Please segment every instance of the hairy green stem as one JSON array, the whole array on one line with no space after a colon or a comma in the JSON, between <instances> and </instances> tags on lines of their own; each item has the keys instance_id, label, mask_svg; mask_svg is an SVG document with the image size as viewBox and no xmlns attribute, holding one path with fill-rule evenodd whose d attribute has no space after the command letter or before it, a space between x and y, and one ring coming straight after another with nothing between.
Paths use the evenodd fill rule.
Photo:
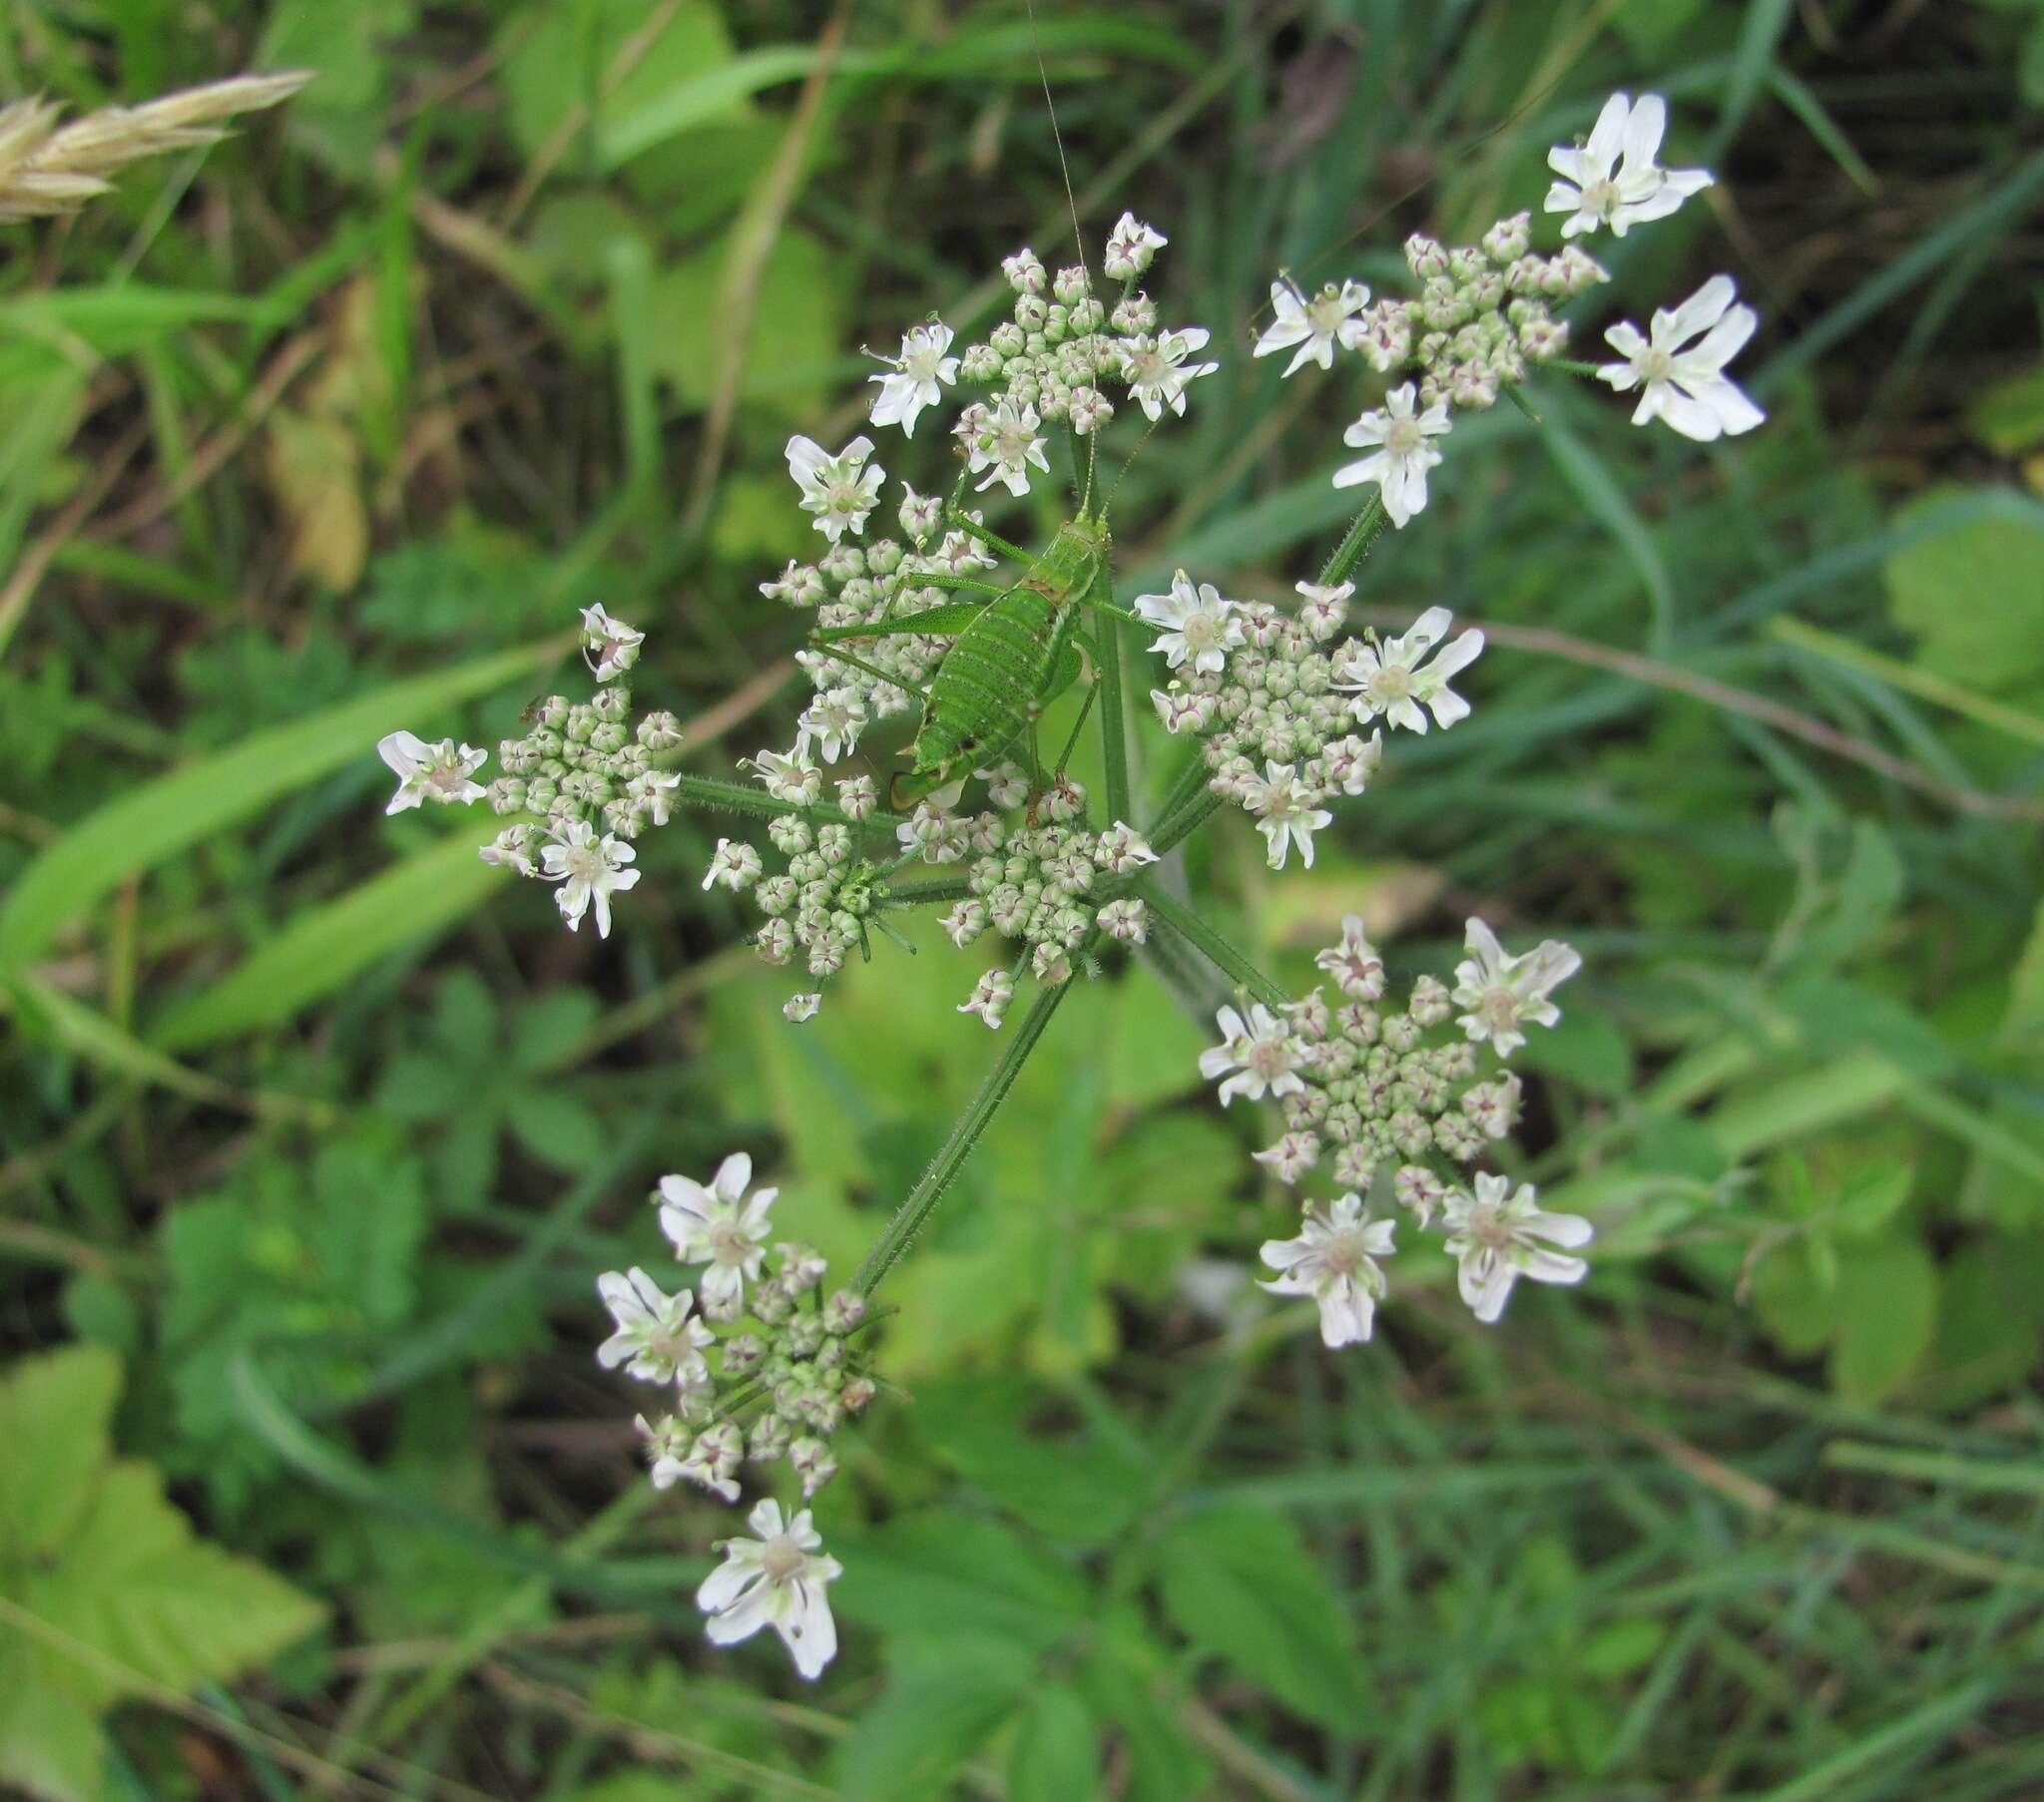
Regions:
<instances>
[{"instance_id":1,"label":"hairy green stem","mask_svg":"<svg viewBox=\"0 0 2044 1802\"><path fill-rule=\"evenodd\" d=\"M1175 813L1164 818L1150 837L1151 847L1161 858L1181 843L1223 805L1220 797L1208 789L1195 796Z\"/></svg>"},{"instance_id":2,"label":"hairy green stem","mask_svg":"<svg viewBox=\"0 0 2044 1802\"><path fill-rule=\"evenodd\" d=\"M1285 990L1263 972L1228 938L1150 879L1137 883L1137 892L1152 912L1209 961L1258 1000L1273 1006L1285 1006L1291 999Z\"/></svg>"},{"instance_id":3,"label":"hairy green stem","mask_svg":"<svg viewBox=\"0 0 2044 1802\"><path fill-rule=\"evenodd\" d=\"M969 878L959 877L944 880L894 887L889 890L888 905L898 907L912 906L963 899L971 893Z\"/></svg>"},{"instance_id":4,"label":"hairy green stem","mask_svg":"<svg viewBox=\"0 0 2044 1802\"><path fill-rule=\"evenodd\" d=\"M898 823L901 816L875 809L862 823L828 802L800 803L779 800L758 789L713 778L677 773L676 798L692 800L702 806L767 818L794 815L818 824L840 823L869 830L884 828Z\"/></svg>"},{"instance_id":5,"label":"hairy green stem","mask_svg":"<svg viewBox=\"0 0 2044 1802\"><path fill-rule=\"evenodd\" d=\"M1125 692L1120 646L1121 624L1118 618L1099 616L1095 635L1098 653L1097 687L1099 698L1101 740L1105 767L1106 807L1109 821L1130 822L1130 766L1125 714ZM1112 604L1112 581L1104 562L1097 582Z\"/></svg>"},{"instance_id":6,"label":"hairy green stem","mask_svg":"<svg viewBox=\"0 0 2044 1802\"><path fill-rule=\"evenodd\" d=\"M918 1180L861 1265L853 1282L859 1293L870 1296L912 1242L962 1168L1072 984L1068 981L1044 990L1035 1000L1003 1055L984 1081L923 1176Z\"/></svg>"},{"instance_id":7,"label":"hairy green stem","mask_svg":"<svg viewBox=\"0 0 2044 1802\"><path fill-rule=\"evenodd\" d=\"M1351 525L1324 567L1319 578L1319 586L1330 586L1345 581L1389 523L1389 516L1379 495L1373 495Z\"/></svg>"}]
</instances>

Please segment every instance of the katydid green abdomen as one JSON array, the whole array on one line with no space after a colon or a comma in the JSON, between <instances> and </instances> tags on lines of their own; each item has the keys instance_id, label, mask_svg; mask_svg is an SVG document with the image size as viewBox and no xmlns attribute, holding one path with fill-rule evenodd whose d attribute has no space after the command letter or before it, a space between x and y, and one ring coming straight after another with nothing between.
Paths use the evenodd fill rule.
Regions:
<instances>
[{"instance_id":1,"label":"katydid green abdomen","mask_svg":"<svg viewBox=\"0 0 2044 1802\"><path fill-rule=\"evenodd\" d=\"M931 778L933 786L1001 760L1013 749L1043 705L1072 626L1074 603L1090 589L1105 556L1105 534L1092 522L1067 523L1027 576L979 611L952 642L930 681L927 704L914 746L911 778Z\"/></svg>"}]
</instances>

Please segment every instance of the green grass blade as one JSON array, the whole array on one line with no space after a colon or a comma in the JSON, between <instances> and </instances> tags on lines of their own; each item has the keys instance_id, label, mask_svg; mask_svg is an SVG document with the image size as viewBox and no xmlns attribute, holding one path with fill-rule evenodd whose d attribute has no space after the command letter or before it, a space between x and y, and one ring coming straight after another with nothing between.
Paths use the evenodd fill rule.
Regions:
<instances>
[{"instance_id":1,"label":"green grass blade","mask_svg":"<svg viewBox=\"0 0 2044 1802\"><path fill-rule=\"evenodd\" d=\"M46 950L64 926L128 876L147 869L354 758L369 757L378 737L394 728L423 726L457 702L502 686L560 656L567 641L558 637L472 661L437 674L407 678L292 723L255 734L225 752L188 764L107 803L42 851L18 879L0 912L0 971L17 971Z\"/></svg>"},{"instance_id":2,"label":"green grass blade","mask_svg":"<svg viewBox=\"0 0 2044 1802\"><path fill-rule=\"evenodd\" d=\"M151 1044L164 1051L184 1051L285 1021L312 1002L332 993L385 954L436 935L477 907L510 877L509 870L484 863L475 853L496 833L498 823L493 814L479 831L472 824L324 904L303 912L207 990L172 1008L148 1036Z\"/></svg>"}]
</instances>

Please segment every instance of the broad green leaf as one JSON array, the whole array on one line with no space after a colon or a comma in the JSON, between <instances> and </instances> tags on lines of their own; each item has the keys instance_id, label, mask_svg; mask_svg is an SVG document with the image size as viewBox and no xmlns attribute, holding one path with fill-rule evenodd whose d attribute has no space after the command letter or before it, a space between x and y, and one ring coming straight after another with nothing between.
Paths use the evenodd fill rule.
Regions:
<instances>
[{"instance_id":1,"label":"broad green leaf","mask_svg":"<svg viewBox=\"0 0 2044 1802\"><path fill-rule=\"evenodd\" d=\"M1826 1056L1857 1048L1872 1051L1915 1076L1934 1078L1948 1074L1955 1060L1936 1030L1899 1001L1838 977L1806 976L1784 987L1778 996L1782 1006L1798 1024L1810 1049Z\"/></svg>"},{"instance_id":2,"label":"broad green leaf","mask_svg":"<svg viewBox=\"0 0 2044 1802\"><path fill-rule=\"evenodd\" d=\"M1631 1051L1626 1039L1608 1016L1584 1009L1565 1009L1556 1027L1532 1034L1520 1057L1525 1066L1558 1076L1594 1096L1620 1098L1631 1090L1633 1073Z\"/></svg>"},{"instance_id":3,"label":"broad green leaf","mask_svg":"<svg viewBox=\"0 0 2044 1802\"><path fill-rule=\"evenodd\" d=\"M1837 1229L1848 1236L1862 1236L1880 1229L1908 1197L1914 1176L1913 1166L1888 1160L1854 1172L1836 1201Z\"/></svg>"},{"instance_id":4,"label":"broad green leaf","mask_svg":"<svg viewBox=\"0 0 2044 1802\"><path fill-rule=\"evenodd\" d=\"M262 1660L309 1632L323 1618L323 1606L258 1566L196 1539L185 1517L164 1498L160 1473L141 1462L119 1461L106 1472L87 1514L63 1549L58 1568L34 1577L22 1586L21 1604L50 1627L55 1642L85 1649L72 1655L46 1647L37 1659L44 1680L98 1709L157 1684L187 1695L200 1682L227 1678Z\"/></svg>"},{"instance_id":5,"label":"broad green leaf","mask_svg":"<svg viewBox=\"0 0 2044 1802\"><path fill-rule=\"evenodd\" d=\"M1891 554L1886 563L1889 610L1896 624L1918 637L1918 662L1928 670L1973 688L1999 693L2031 687L2044 677L2044 530L2018 517L1988 516L1952 525ZM1902 524L1964 492L1946 487L1919 498L1897 517Z\"/></svg>"},{"instance_id":6,"label":"broad green leaf","mask_svg":"<svg viewBox=\"0 0 2044 1802\"><path fill-rule=\"evenodd\" d=\"M90 1502L94 1484L110 1452L110 1424L121 1381L119 1360L100 1347L76 1346L17 1362L0 1380L0 1572L12 1563L49 1553L73 1531Z\"/></svg>"},{"instance_id":7,"label":"broad green leaf","mask_svg":"<svg viewBox=\"0 0 2044 1802\"><path fill-rule=\"evenodd\" d=\"M148 1036L162 1050L182 1051L286 1021L303 1008L343 987L358 973L391 952L435 936L479 906L508 879L509 871L483 862L476 852L499 828L493 815L482 826L468 825L329 902L301 913L205 991L173 1006Z\"/></svg>"},{"instance_id":8,"label":"broad green leaf","mask_svg":"<svg viewBox=\"0 0 2044 1802\"><path fill-rule=\"evenodd\" d=\"M1893 1237L1841 1246L1836 1312L1837 1330L1828 1368L1832 1384L1847 1401L1872 1405L1902 1387L1931 1344L1938 1308L1938 1273L1927 1250L1915 1237Z\"/></svg>"},{"instance_id":9,"label":"broad green leaf","mask_svg":"<svg viewBox=\"0 0 2044 1802\"><path fill-rule=\"evenodd\" d=\"M17 971L47 950L61 929L125 878L172 856L352 759L373 758L376 739L393 728L425 726L459 701L493 690L560 656L568 640L555 638L395 683L290 724L255 734L234 747L127 790L45 848L19 877L0 912L0 972Z\"/></svg>"},{"instance_id":10,"label":"broad green leaf","mask_svg":"<svg viewBox=\"0 0 2044 1802\"><path fill-rule=\"evenodd\" d=\"M2044 1238L2033 1233L2019 1237L1998 1234L1963 1245L1941 1268L1937 1328L1930 1351L1911 1386L1912 1393L1950 1411L1969 1408L2026 1379L2044 1350Z\"/></svg>"},{"instance_id":11,"label":"broad green leaf","mask_svg":"<svg viewBox=\"0 0 2044 1802\"><path fill-rule=\"evenodd\" d=\"M43 1802L102 1802L105 1737L92 1710L71 1695L48 1684L33 1671L25 1638L10 1649L0 1642L0 1789L18 1788ZM33 1626L7 1618L13 1604L0 1597L0 1635L23 1634Z\"/></svg>"},{"instance_id":12,"label":"broad green leaf","mask_svg":"<svg viewBox=\"0 0 2044 1802\"><path fill-rule=\"evenodd\" d=\"M1967 425L1974 435L1998 456L2014 456L2044 442L2044 365L1987 384L1973 399L1967 409ZM2032 43L2044 47L2044 15L2040 15L2039 29L2033 34Z\"/></svg>"},{"instance_id":13,"label":"broad green leaf","mask_svg":"<svg viewBox=\"0 0 2044 1802\"><path fill-rule=\"evenodd\" d=\"M1020 1382L995 1378L971 1378L919 1389L913 1418L937 1456L955 1466L971 1486L1030 1526L1050 1536L1084 1546L1103 1545L1124 1531L1145 1503L1149 1463L1140 1450L1126 1450L1090 1436L1030 1432L1026 1419L1031 1391Z\"/></svg>"},{"instance_id":14,"label":"broad green leaf","mask_svg":"<svg viewBox=\"0 0 2044 1802\"><path fill-rule=\"evenodd\" d=\"M898 1798L944 1795L949 1776L987 1741L997 1727L1027 1699L1034 1676L1034 1660L1021 1647L983 1631L958 1630L936 1637L905 1639L880 1701L864 1709L843 1754L843 1792L850 1802L897 1802Z\"/></svg>"},{"instance_id":15,"label":"broad green leaf","mask_svg":"<svg viewBox=\"0 0 2044 1802\"><path fill-rule=\"evenodd\" d=\"M845 1574L833 1587L832 1598L847 1614L889 1631L908 1634L941 1632L968 1621L1033 1649L1049 1648L1068 1635L1087 1617L1092 1597L1085 1583L1067 1567L995 1522L954 1511L932 1511L893 1522L857 1542L844 1558Z\"/></svg>"},{"instance_id":16,"label":"broad green leaf","mask_svg":"<svg viewBox=\"0 0 2044 1802\"><path fill-rule=\"evenodd\" d=\"M1158 1562L1165 1612L1201 1651L1220 1658L1240 1677L1268 1688L1277 1698L1305 1716L1352 1734L1366 1726L1368 1678L1354 1649L1352 1631L1328 1573L1310 1555L1292 1524L1278 1513L1230 1507L1189 1516L1174 1524L1159 1547Z\"/></svg>"},{"instance_id":17,"label":"broad green leaf","mask_svg":"<svg viewBox=\"0 0 2044 1802\"><path fill-rule=\"evenodd\" d=\"M784 411L805 412L819 401L834 379L845 330L843 298L829 278L835 254L819 237L790 226L779 233L762 265L755 300L755 343L771 346L771 354L751 357L740 387L741 398L767 399ZM651 302L654 367L686 407L699 410L711 403L724 358L727 262L739 237L732 233L661 273L654 279Z\"/></svg>"},{"instance_id":18,"label":"broad green leaf","mask_svg":"<svg viewBox=\"0 0 2044 1802\"><path fill-rule=\"evenodd\" d=\"M1083 1696L1067 1685L1055 1684L1039 1688L1016 1721L1008 1765L1008 1802L1068 1802L1100 1792L1095 1722Z\"/></svg>"},{"instance_id":19,"label":"broad green leaf","mask_svg":"<svg viewBox=\"0 0 2044 1802\"><path fill-rule=\"evenodd\" d=\"M1129 1802L1184 1802L1187 1797L1207 1795L1211 1773L1206 1760L1186 1734L1174 1698L1184 1683L1147 1635L1145 1621L1131 1608L1111 1613L1098 1627L1091 1651L1073 1674L1076 1686L1125 1751Z\"/></svg>"}]
</instances>

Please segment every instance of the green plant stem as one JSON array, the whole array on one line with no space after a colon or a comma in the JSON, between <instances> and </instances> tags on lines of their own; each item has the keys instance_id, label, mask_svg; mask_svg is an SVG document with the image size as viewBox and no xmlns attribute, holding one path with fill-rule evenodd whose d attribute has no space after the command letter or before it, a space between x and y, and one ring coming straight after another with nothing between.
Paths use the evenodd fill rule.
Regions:
<instances>
[{"instance_id":1,"label":"green plant stem","mask_svg":"<svg viewBox=\"0 0 2044 1802\"><path fill-rule=\"evenodd\" d=\"M960 877L943 880L890 888L887 904L892 907L914 906L962 899L971 893L969 878Z\"/></svg>"},{"instance_id":2,"label":"green plant stem","mask_svg":"<svg viewBox=\"0 0 2044 1802\"><path fill-rule=\"evenodd\" d=\"M1125 713L1126 698L1121 656L1121 622L1105 614L1098 616L1096 635L1098 666L1096 676L1105 776L1106 809L1110 821L1129 822L1131 810L1131 777ZM1112 604L1111 578L1104 563L1098 581Z\"/></svg>"},{"instance_id":3,"label":"green plant stem","mask_svg":"<svg viewBox=\"0 0 2044 1802\"><path fill-rule=\"evenodd\" d=\"M1324 567L1319 578L1319 586L1330 586L1345 581L1389 523L1389 516L1379 496L1373 496L1353 522Z\"/></svg>"},{"instance_id":4,"label":"green plant stem","mask_svg":"<svg viewBox=\"0 0 2044 1802\"><path fill-rule=\"evenodd\" d=\"M897 824L902 816L875 810L861 823L839 808L827 803L804 803L781 801L758 789L713 778L678 773L676 797L692 800L705 807L767 818L794 815L818 824L839 823L870 830Z\"/></svg>"},{"instance_id":5,"label":"green plant stem","mask_svg":"<svg viewBox=\"0 0 2044 1802\"><path fill-rule=\"evenodd\" d=\"M869 1297L905 1252L956 1177L1009 1091L1072 984L1068 981L1043 990L1031 1006L1016 1034L982 1084L923 1176L917 1182L858 1269L854 1283L859 1292Z\"/></svg>"},{"instance_id":6,"label":"green plant stem","mask_svg":"<svg viewBox=\"0 0 2044 1802\"><path fill-rule=\"evenodd\" d=\"M1225 936L1151 880L1139 882L1135 888L1150 910L1226 975L1259 1000L1273 1006L1285 1006L1291 999L1285 990L1263 972Z\"/></svg>"},{"instance_id":7,"label":"green plant stem","mask_svg":"<svg viewBox=\"0 0 2044 1802\"><path fill-rule=\"evenodd\" d=\"M1161 857L1181 843L1222 805L1221 797L1208 790L1196 796L1175 814L1163 819L1150 837L1151 848Z\"/></svg>"},{"instance_id":8,"label":"green plant stem","mask_svg":"<svg viewBox=\"0 0 2044 1802\"><path fill-rule=\"evenodd\" d=\"M1208 770L1202 749L1196 744L1152 817L1152 835L1204 789L1208 776Z\"/></svg>"}]
</instances>

